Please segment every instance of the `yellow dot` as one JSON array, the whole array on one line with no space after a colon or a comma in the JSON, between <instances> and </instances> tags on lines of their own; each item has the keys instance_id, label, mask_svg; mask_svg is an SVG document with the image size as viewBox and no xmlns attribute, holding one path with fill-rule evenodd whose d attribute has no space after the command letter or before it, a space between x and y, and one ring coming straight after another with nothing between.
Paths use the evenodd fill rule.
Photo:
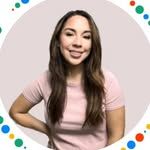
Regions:
<instances>
[{"instance_id":1,"label":"yellow dot","mask_svg":"<svg viewBox=\"0 0 150 150\"><path fill-rule=\"evenodd\" d=\"M150 124L147 124L146 127L148 129L150 129Z\"/></svg>"},{"instance_id":2,"label":"yellow dot","mask_svg":"<svg viewBox=\"0 0 150 150\"><path fill-rule=\"evenodd\" d=\"M126 150L126 148L122 147L121 150Z\"/></svg>"},{"instance_id":3,"label":"yellow dot","mask_svg":"<svg viewBox=\"0 0 150 150\"><path fill-rule=\"evenodd\" d=\"M14 134L10 134L9 137L10 139L14 139Z\"/></svg>"}]
</instances>

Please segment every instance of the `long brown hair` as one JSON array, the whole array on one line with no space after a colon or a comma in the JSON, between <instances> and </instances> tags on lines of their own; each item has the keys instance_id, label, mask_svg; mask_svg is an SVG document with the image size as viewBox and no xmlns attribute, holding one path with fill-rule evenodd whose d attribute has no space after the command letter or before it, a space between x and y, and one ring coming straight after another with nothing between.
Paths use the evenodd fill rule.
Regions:
<instances>
[{"instance_id":1,"label":"long brown hair","mask_svg":"<svg viewBox=\"0 0 150 150\"><path fill-rule=\"evenodd\" d=\"M101 63L102 55L101 46L98 28L97 27L94 21L90 15L86 12L82 10L77 10L75 11L71 11L64 15L59 21L56 26L53 34L51 39L50 46L49 51L50 49L50 59L49 64L50 78L51 92L47 105L47 110L49 118L53 124L57 123L58 121L58 124L63 117L63 115L66 99L66 88L67 84L66 83L67 69L65 69L66 65L66 62L61 54L59 46L59 40L60 34L66 22L69 18L73 16L78 15L85 17L88 21L91 29L92 37L92 44L91 51L89 55L84 61L84 67L83 74L84 80L83 87L86 97L87 101L86 116L83 126L96 126L102 123L104 115L103 116L102 107L102 101L105 96L104 83L104 78L103 73L101 69Z\"/></svg>"}]
</instances>

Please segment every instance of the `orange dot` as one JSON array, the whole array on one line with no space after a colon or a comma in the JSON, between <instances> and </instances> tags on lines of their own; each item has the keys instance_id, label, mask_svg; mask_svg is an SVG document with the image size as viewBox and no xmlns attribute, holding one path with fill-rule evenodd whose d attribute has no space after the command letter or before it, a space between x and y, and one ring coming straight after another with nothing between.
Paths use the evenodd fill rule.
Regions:
<instances>
[{"instance_id":1,"label":"orange dot","mask_svg":"<svg viewBox=\"0 0 150 150\"><path fill-rule=\"evenodd\" d=\"M138 133L135 137L135 139L139 142L143 141L144 137L144 135L140 133Z\"/></svg>"},{"instance_id":2,"label":"orange dot","mask_svg":"<svg viewBox=\"0 0 150 150\"><path fill-rule=\"evenodd\" d=\"M121 150L126 150L126 148L124 147L122 147Z\"/></svg>"},{"instance_id":3,"label":"orange dot","mask_svg":"<svg viewBox=\"0 0 150 150\"><path fill-rule=\"evenodd\" d=\"M150 124L147 124L146 127L148 129L150 129Z\"/></svg>"},{"instance_id":4,"label":"orange dot","mask_svg":"<svg viewBox=\"0 0 150 150\"><path fill-rule=\"evenodd\" d=\"M14 134L10 134L9 137L10 139L14 139Z\"/></svg>"}]
</instances>

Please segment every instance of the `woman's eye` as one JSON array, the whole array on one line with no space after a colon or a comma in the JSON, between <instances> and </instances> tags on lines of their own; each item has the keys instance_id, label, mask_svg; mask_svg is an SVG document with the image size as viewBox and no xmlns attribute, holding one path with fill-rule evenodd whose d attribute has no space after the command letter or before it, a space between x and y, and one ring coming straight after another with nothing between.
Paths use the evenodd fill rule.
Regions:
<instances>
[{"instance_id":1,"label":"woman's eye","mask_svg":"<svg viewBox=\"0 0 150 150\"><path fill-rule=\"evenodd\" d=\"M87 39L91 39L91 36L83 36L83 38Z\"/></svg>"},{"instance_id":2,"label":"woman's eye","mask_svg":"<svg viewBox=\"0 0 150 150\"><path fill-rule=\"evenodd\" d=\"M73 36L73 34L71 33L65 33L66 36Z\"/></svg>"}]
</instances>

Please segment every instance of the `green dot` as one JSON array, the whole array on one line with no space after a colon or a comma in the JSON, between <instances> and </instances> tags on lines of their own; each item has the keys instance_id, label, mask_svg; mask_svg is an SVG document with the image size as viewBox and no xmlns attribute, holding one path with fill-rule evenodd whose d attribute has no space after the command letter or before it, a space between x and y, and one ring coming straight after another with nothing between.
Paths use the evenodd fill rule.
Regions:
<instances>
[{"instance_id":1,"label":"green dot","mask_svg":"<svg viewBox=\"0 0 150 150\"><path fill-rule=\"evenodd\" d=\"M15 3L15 7L18 8L20 7L20 3L16 2L18 3Z\"/></svg>"},{"instance_id":2,"label":"green dot","mask_svg":"<svg viewBox=\"0 0 150 150\"><path fill-rule=\"evenodd\" d=\"M148 21L148 25L150 25L150 21Z\"/></svg>"},{"instance_id":3,"label":"green dot","mask_svg":"<svg viewBox=\"0 0 150 150\"><path fill-rule=\"evenodd\" d=\"M138 14L142 14L144 11L144 7L139 5L140 6L135 7L137 8L135 9Z\"/></svg>"},{"instance_id":4,"label":"green dot","mask_svg":"<svg viewBox=\"0 0 150 150\"><path fill-rule=\"evenodd\" d=\"M2 124L4 120L3 117L0 116L0 124Z\"/></svg>"},{"instance_id":5,"label":"green dot","mask_svg":"<svg viewBox=\"0 0 150 150\"><path fill-rule=\"evenodd\" d=\"M21 139L17 139L15 140L15 144L17 147L21 147L23 144L23 140Z\"/></svg>"}]
</instances>

